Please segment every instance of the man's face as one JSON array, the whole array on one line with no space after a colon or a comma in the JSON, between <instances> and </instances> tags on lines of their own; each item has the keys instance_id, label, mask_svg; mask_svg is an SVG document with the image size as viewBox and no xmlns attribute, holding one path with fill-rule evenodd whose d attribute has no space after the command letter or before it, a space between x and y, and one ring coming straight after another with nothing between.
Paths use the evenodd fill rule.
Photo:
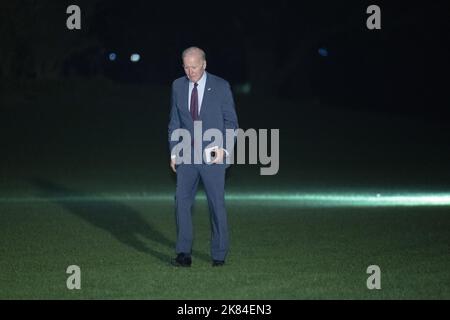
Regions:
<instances>
[{"instance_id":1,"label":"man's face","mask_svg":"<svg viewBox=\"0 0 450 320\"><path fill-rule=\"evenodd\" d=\"M193 53L195 54L190 54L186 55L183 59L183 67L187 77L193 82L198 82L202 76L206 68L206 61L202 59L204 58L199 54Z\"/></svg>"}]
</instances>

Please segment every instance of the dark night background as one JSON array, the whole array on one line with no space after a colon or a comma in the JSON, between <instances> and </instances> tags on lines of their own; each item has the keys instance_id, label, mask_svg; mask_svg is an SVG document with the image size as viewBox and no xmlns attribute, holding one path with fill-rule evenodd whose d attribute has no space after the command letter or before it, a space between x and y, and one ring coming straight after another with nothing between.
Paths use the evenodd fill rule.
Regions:
<instances>
[{"instance_id":1,"label":"dark night background","mask_svg":"<svg viewBox=\"0 0 450 320\"><path fill-rule=\"evenodd\" d=\"M259 177L259 166L234 166L228 171L230 187L238 191L258 187L266 190L315 187L399 187L441 189L449 186L448 73L448 10L444 0L427 3L389 2L276 1L270 4L242 2L237 5L230 3L198 3L194 10L181 3L138 1L75 1L82 9L82 29L70 31L66 27L66 8L72 1L17 1L1 4L0 16L1 152L0 189L3 195L26 193L36 177L54 180L62 184L103 190L148 191L173 190L174 178L169 169L166 135L171 81L183 75L179 53L186 47L196 45L207 51L208 71L229 80L233 88L240 128L280 128L280 170L276 176ZM372 3L382 7L381 30L368 30L366 9ZM132 64L128 57L135 52L140 54L141 61ZM115 52L118 59L109 62L108 55ZM327 55L319 55L319 49L326 49Z\"/></svg>"}]
</instances>

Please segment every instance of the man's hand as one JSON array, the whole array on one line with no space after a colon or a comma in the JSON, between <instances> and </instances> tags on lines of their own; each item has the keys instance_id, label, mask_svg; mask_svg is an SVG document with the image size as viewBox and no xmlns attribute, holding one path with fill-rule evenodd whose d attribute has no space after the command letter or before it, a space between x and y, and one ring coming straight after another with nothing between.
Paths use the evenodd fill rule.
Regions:
<instances>
[{"instance_id":1,"label":"man's hand","mask_svg":"<svg viewBox=\"0 0 450 320\"><path fill-rule=\"evenodd\" d=\"M175 164L176 164L176 160L174 157L173 160L172 158L170 162L170 166L172 170L172 171L176 173L176 169Z\"/></svg>"},{"instance_id":2,"label":"man's hand","mask_svg":"<svg viewBox=\"0 0 450 320\"><path fill-rule=\"evenodd\" d=\"M223 163L224 151L224 150L220 148L216 150L215 151L216 155L214 159L211 163L221 163L219 164Z\"/></svg>"}]
</instances>

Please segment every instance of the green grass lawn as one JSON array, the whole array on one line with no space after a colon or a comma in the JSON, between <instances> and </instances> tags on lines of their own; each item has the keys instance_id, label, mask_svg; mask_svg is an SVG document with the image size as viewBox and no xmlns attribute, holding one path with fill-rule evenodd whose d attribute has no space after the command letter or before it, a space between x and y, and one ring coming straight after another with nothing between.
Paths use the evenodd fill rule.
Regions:
<instances>
[{"instance_id":1,"label":"green grass lawn","mask_svg":"<svg viewBox=\"0 0 450 320\"><path fill-rule=\"evenodd\" d=\"M225 268L211 268L209 253L209 222L206 202L198 198L195 209L195 238L192 268L180 270L169 265L169 260L174 257L175 225L173 198L176 180L168 165L169 157L166 138L171 86L126 85L80 79L79 81L38 82L20 85L5 84L1 107L0 132L3 139L0 161L0 299L88 299L92 298L161 299L450 299L450 183L447 122L436 123L408 114L390 114L363 108L355 110L329 105L242 95L235 96L240 128L280 128L280 169L276 176L260 176L260 165L235 165L227 171L227 194L246 195L302 194L318 190L325 196L337 193L381 195L380 201L386 200L385 196L399 191L408 196L416 194L445 194L446 198L434 198L435 203L442 200L442 205L413 204L414 197L371 207L368 199L348 198L346 202L331 199L326 205L315 206L296 197L247 201L230 197L227 201L232 247ZM381 267L381 290L367 290L367 268L370 264ZM66 268L74 264L81 268L81 290L68 290ZM297 110L301 110L302 117L285 117ZM145 196L164 193L160 200ZM273 104L283 112L271 113ZM143 196L126 198L126 194Z\"/></svg>"},{"instance_id":2,"label":"green grass lawn","mask_svg":"<svg viewBox=\"0 0 450 320\"><path fill-rule=\"evenodd\" d=\"M173 205L170 201L119 201L106 199L99 201L53 201L0 203L0 298L7 299L341 299L450 299L450 272L449 244L450 216L447 208L305 208L294 206L276 206L265 203L228 202L229 219L231 231L231 248L227 263L223 268L211 268L209 253L209 222L206 201L197 201L194 214L195 238L192 268L179 268L169 266L169 260L174 257L175 223ZM366 270L369 265L378 265L381 269L381 290L368 290L366 286L367 275ZM66 268L70 265L78 265L81 269L81 290L68 290Z\"/></svg>"}]
</instances>

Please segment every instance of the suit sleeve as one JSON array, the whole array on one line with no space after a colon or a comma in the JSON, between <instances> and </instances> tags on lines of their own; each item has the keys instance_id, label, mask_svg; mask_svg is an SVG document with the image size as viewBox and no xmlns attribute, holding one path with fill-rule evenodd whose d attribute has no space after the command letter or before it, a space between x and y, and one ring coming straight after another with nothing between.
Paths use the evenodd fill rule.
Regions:
<instances>
[{"instance_id":1,"label":"suit sleeve","mask_svg":"<svg viewBox=\"0 0 450 320\"><path fill-rule=\"evenodd\" d=\"M226 82L223 99L222 106L222 111L225 131L227 129L232 129L234 132L238 127L238 122L237 115L235 109L235 105L232 93L230 86L228 82ZM223 132L223 145L224 149L227 149L226 132ZM236 139L235 135L232 143L233 147ZM227 152L227 156L230 154L228 153L234 150L225 150L229 152Z\"/></svg>"},{"instance_id":2,"label":"suit sleeve","mask_svg":"<svg viewBox=\"0 0 450 320\"><path fill-rule=\"evenodd\" d=\"M174 147L178 142L179 141L172 141L171 138L173 131L179 128L180 128L180 120L177 107L176 95L175 92L174 85L172 85L171 96L170 109L171 107L170 113L170 117L168 127L169 152L171 153ZM172 159L174 155L171 154Z\"/></svg>"}]
</instances>

